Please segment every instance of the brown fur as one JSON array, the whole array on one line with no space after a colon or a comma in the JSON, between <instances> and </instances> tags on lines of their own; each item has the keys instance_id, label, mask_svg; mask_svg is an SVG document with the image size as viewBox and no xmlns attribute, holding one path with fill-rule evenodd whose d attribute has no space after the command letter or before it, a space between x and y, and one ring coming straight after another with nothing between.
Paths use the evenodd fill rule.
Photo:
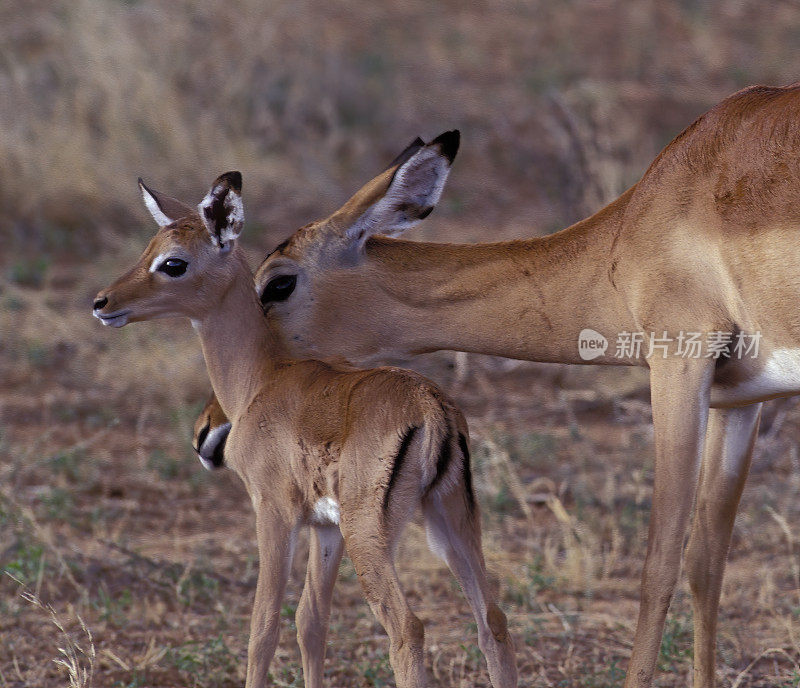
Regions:
<instances>
[{"instance_id":1,"label":"brown fur","mask_svg":"<svg viewBox=\"0 0 800 688\"><path fill-rule=\"evenodd\" d=\"M756 86L736 93L696 120L661 152L638 183L596 214L554 235L521 241L471 245L434 244L383 238L381 226L358 252L347 237L340 211L299 231L257 269L256 281L259 291L278 272L298 274L297 292L284 302L269 305L268 315L297 353L356 361L374 361L439 349L451 349L540 361L579 363L578 332L590 327L607 337L609 350L591 363L649 366L654 407L656 470L653 513L642 590L642 603L626 688L651 686L666 609L678 574L683 539L699 474L698 511L687 554L695 607L695 688L714 686L715 624L727 546L752 449L751 437L758 422L759 401L800 392L789 365L779 372L784 378L762 381L774 353L800 349L800 85L779 88ZM695 363L682 360L613 355L618 332L665 332L761 332L759 358L726 361L722 366L707 358ZM346 205L348 219L365 211L385 178L373 180Z\"/></svg>"},{"instance_id":2,"label":"brown fur","mask_svg":"<svg viewBox=\"0 0 800 688\"><path fill-rule=\"evenodd\" d=\"M313 531L306 583L296 617L307 687L320 686L332 590L344 544L352 560L367 600L389 635L391 661L399 687L425 686L422 625L409 608L394 570L393 554L396 541L415 510L421 507L434 540L468 596L494 687L517 686L512 639L504 635L499 640L486 620L486 610L496 609L486 576L480 541L479 519L461 461L452 461L436 487L436 451L442 438L467 433L466 423L457 408L434 384L416 373L393 368L365 370L288 357L280 339L263 317L253 287L253 277L238 246L214 244L218 222L231 232L230 218L222 216L222 202L238 190L232 187L207 201L215 205L206 212L183 218L157 233L134 269L99 294L95 315L127 313L127 322L167 316L191 316L199 335L219 409L208 406L195 427L231 419L232 425L225 449L226 462L242 479L255 507L260 563L248 654L247 687L267 685L269 666L277 644L281 605L298 528L309 525ZM384 510L384 499L401 436L412 425L421 429L410 446ZM190 263L185 273L176 279L149 269L154 256L178 256ZM341 517L333 520L317 506L322 497L338 502Z\"/></svg>"}]
</instances>

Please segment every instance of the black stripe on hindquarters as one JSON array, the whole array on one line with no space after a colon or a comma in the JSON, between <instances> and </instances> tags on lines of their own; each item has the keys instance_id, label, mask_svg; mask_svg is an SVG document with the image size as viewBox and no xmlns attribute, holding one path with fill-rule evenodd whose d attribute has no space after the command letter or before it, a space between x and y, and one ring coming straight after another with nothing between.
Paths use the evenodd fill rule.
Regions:
<instances>
[{"instance_id":1,"label":"black stripe on hindquarters","mask_svg":"<svg viewBox=\"0 0 800 688\"><path fill-rule=\"evenodd\" d=\"M406 430L403 436L392 466L392 469L384 496L383 501L384 514L388 509L391 492L396 482L409 447L415 435L419 428L418 426L412 426Z\"/></svg>"},{"instance_id":2,"label":"black stripe on hindquarters","mask_svg":"<svg viewBox=\"0 0 800 688\"><path fill-rule=\"evenodd\" d=\"M458 444L463 463L462 468L466 502L470 511L474 512L476 503L473 488L471 472L470 453L468 442L465 435L459 431L458 436ZM427 495L431 493L445 476L450 466L452 459L452 451L453 437L448 433L442 440L436 466L436 474L433 480L426 490Z\"/></svg>"},{"instance_id":3,"label":"black stripe on hindquarters","mask_svg":"<svg viewBox=\"0 0 800 688\"><path fill-rule=\"evenodd\" d=\"M436 472L434 478L426 489L426 493L431 493L440 482L448 470L452 457L452 436L448 430L441 441L436 463Z\"/></svg>"},{"instance_id":4,"label":"black stripe on hindquarters","mask_svg":"<svg viewBox=\"0 0 800 688\"><path fill-rule=\"evenodd\" d=\"M471 463L469 446L466 438L463 433L458 433L458 439L459 447L462 453L464 481L467 501L469 507L471 511L475 511L475 498L472 481L471 470Z\"/></svg>"}]
</instances>

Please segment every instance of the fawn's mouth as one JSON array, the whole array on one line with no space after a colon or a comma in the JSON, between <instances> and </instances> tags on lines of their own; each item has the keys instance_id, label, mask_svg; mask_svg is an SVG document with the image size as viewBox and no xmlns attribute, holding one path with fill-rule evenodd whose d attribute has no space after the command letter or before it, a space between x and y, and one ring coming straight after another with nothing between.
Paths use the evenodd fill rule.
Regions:
<instances>
[{"instance_id":1,"label":"fawn's mouth","mask_svg":"<svg viewBox=\"0 0 800 688\"><path fill-rule=\"evenodd\" d=\"M96 311L93 311L93 315L99 319L104 325L112 327L121 327L128 323L129 309L110 314L102 314Z\"/></svg>"}]
</instances>

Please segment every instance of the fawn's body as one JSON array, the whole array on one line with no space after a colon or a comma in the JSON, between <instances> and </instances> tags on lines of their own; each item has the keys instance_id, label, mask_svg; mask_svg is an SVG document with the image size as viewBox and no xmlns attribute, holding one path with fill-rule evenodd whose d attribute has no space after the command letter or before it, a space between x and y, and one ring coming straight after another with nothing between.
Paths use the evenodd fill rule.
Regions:
<instances>
[{"instance_id":1,"label":"fawn's body","mask_svg":"<svg viewBox=\"0 0 800 688\"><path fill-rule=\"evenodd\" d=\"M298 529L308 525L313 531L305 588L295 616L307 687L320 686L332 589L345 545L358 574L364 595L390 637L390 658L399 688L425 685L422 624L409 607L398 582L393 560L396 541L416 509L422 507L431 547L446 560L470 601L493 686L507 688L517 685L512 645L504 618L488 586L480 542L479 520L470 479L466 421L434 384L415 373L391 368L358 371L311 360L291 360L263 317L250 270L236 243L243 221L238 172L220 176L197 211L183 217L144 187L145 201L162 227L136 266L97 297L94 314L106 324L121 326L128 322L170 316L188 316L199 334L212 386L231 427L225 447L225 462L242 478L255 508L260 563L248 654L247 686L264 686L278 639L280 611Z\"/></svg>"}]
</instances>

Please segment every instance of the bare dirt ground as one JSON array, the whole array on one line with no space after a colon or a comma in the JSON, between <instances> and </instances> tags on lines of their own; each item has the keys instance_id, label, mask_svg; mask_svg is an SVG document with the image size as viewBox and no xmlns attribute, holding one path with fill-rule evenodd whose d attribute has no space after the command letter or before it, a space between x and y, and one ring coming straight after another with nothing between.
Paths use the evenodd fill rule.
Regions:
<instances>
[{"instance_id":1,"label":"bare dirt ground","mask_svg":"<svg viewBox=\"0 0 800 688\"><path fill-rule=\"evenodd\" d=\"M464 140L440 207L411 237L439 241L487 241L546 234L594 212L635 182L662 146L713 104L747 84L787 84L797 79L800 9L796 1L636 2L584 0L401 1L218 0L201 3L158 0L4 0L0 8L0 515L0 688L74 686L153 687L242 685L257 564L250 502L233 474L204 472L189 446L191 425L209 390L196 338L187 323L148 323L108 332L89 316L91 297L138 256L149 229L134 181L140 173L160 189L190 200L224 169L243 170L248 218L247 243L265 250L304 222L332 211L412 140L459 127ZM441 353L405 362L432 376L457 398L469 417L487 561L517 643L522 687L597 688L621 685L633 635L652 484L652 439L646 378L641 371L547 366ZM800 687L800 567L798 503L800 412L787 403L771 404L738 519L722 601L718 666L722 686ZM397 562L412 605L426 626L427 660L436 686L488 686L468 607L446 568L429 553L419 524L410 527ZM361 598L352 565L344 560L336 593L326 665L328 686L392 686L387 639ZM658 686L684 687L691 683L690 600L683 581L672 604L659 663ZM292 621L305 569L301 546L284 608L284 631L273 669L277 686L303 685Z\"/></svg>"},{"instance_id":2,"label":"bare dirt ground","mask_svg":"<svg viewBox=\"0 0 800 688\"><path fill-rule=\"evenodd\" d=\"M189 447L190 427L208 391L198 344L188 324L164 321L108 331L91 319L88 306L94 292L137 254L141 243L132 240L91 268L84 264L6 269L0 288L0 566L0 686L233 686L243 684L250 608L258 571L250 502L233 473L204 471ZM620 685L631 649L652 482L652 446L646 378L639 370L559 367L440 353L409 362L441 383L464 407L471 425L475 481L481 506L487 562L516 641L522 686L596 687ZM722 686L797 686L800 682L800 561L797 547L799 414L792 403L771 406L737 523L722 602L718 664ZM410 602L426 626L427 663L438 686L489 686L469 609L448 570L428 551L420 524L411 524L397 561ZM387 638L362 599L351 563L342 563L329 634L326 677L330 686L393 686ZM687 686L691 679L691 620L689 595L682 581L669 616L660 661L659 686ZM304 576L305 553L300 546L283 611L284 627L273 669L276 686L303 686L292 620Z\"/></svg>"}]
</instances>

